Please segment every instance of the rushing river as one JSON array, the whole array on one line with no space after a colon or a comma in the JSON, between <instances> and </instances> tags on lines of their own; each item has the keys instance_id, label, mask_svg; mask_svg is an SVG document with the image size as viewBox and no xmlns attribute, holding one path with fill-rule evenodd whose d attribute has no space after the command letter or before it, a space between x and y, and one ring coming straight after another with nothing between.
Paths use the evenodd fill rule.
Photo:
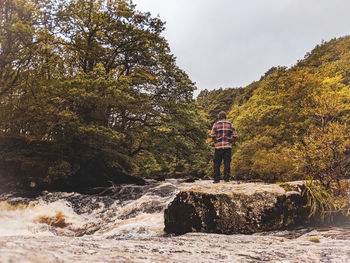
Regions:
<instances>
[{"instance_id":1,"label":"rushing river","mask_svg":"<svg viewBox=\"0 0 350 263\"><path fill-rule=\"evenodd\" d=\"M211 181L197 181L193 183L186 183L175 179L162 182L151 181L145 186L128 185L112 187L108 189L100 189L101 195L84 195L76 193L54 193L44 192L37 198L20 197L15 194L0 194L0 263L35 262L180 262L350 262L350 226L311 229L302 227L292 231L277 231L245 235L227 235L191 233L181 236L171 236L164 233L163 211L180 190L199 185L211 184Z\"/></svg>"}]
</instances>

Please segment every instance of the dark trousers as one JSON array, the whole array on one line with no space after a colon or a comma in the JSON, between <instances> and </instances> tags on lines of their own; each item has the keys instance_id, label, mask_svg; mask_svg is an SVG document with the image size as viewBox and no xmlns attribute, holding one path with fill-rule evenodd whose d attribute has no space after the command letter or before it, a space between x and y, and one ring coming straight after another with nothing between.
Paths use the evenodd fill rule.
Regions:
<instances>
[{"instance_id":1,"label":"dark trousers","mask_svg":"<svg viewBox=\"0 0 350 263\"><path fill-rule=\"evenodd\" d=\"M214 180L220 180L220 168L222 160L224 160L224 178L225 180L229 180L230 176L230 172L231 152L231 148L225 148L223 149L215 149L214 160L214 175L213 173Z\"/></svg>"}]
</instances>

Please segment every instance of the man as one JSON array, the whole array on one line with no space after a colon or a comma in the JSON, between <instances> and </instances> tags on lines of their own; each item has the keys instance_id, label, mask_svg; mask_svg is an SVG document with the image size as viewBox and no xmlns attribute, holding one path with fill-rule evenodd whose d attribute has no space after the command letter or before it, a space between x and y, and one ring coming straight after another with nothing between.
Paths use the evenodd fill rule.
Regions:
<instances>
[{"instance_id":1,"label":"man","mask_svg":"<svg viewBox=\"0 0 350 263\"><path fill-rule=\"evenodd\" d=\"M223 111L221 111L218 116L219 121L214 124L211 131L211 136L215 143L214 166L214 172L213 176L214 180L214 183L218 183L220 180L220 169L222 158L224 161L224 180L228 183L230 176L230 171L231 153L232 143L234 139L238 136L236 130L231 122L226 121L226 113Z\"/></svg>"}]
</instances>

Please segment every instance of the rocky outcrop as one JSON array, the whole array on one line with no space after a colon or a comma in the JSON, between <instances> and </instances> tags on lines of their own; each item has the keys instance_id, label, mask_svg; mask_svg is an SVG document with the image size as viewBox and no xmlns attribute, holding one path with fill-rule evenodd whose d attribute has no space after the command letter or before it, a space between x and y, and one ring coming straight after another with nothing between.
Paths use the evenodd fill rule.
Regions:
<instances>
[{"instance_id":1,"label":"rocky outcrop","mask_svg":"<svg viewBox=\"0 0 350 263\"><path fill-rule=\"evenodd\" d=\"M164 215L165 223L165 232L169 233L182 234L189 232L201 232L231 234L238 233L250 233L281 229L302 224L307 220L308 215L308 211L305 207L306 199L302 194L302 190L303 186L301 182L292 182L286 187L282 187L276 184L250 183L239 184L231 183L221 183L184 190L179 193L165 211Z\"/></svg>"}]
</instances>

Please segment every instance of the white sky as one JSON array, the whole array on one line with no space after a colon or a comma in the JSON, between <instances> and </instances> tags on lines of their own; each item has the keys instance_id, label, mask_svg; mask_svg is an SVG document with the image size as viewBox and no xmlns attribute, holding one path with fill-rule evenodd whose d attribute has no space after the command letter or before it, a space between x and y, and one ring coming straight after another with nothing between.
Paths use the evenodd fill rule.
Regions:
<instances>
[{"instance_id":1,"label":"white sky","mask_svg":"<svg viewBox=\"0 0 350 263\"><path fill-rule=\"evenodd\" d=\"M192 81L196 82L197 88L196 95L203 89L210 89L245 86L257 79L273 66L290 66L294 64L323 40L327 41L333 38L350 34L350 0L133 0L138 10L151 12L153 16L158 16L167 23L164 35L170 44L171 52L176 56L179 67L187 72Z\"/></svg>"}]
</instances>

